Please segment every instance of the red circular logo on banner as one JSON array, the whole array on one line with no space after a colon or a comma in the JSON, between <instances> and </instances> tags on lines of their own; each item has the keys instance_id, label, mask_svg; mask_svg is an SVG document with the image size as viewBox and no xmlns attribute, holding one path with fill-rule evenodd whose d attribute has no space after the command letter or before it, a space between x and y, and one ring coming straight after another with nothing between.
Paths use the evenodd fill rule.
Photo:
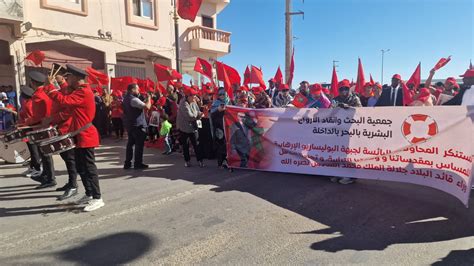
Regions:
<instances>
[{"instance_id":1,"label":"red circular logo on banner","mask_svg":"<svg viewBox=\"0 0 474 266\"><path fill-rule=\"evenodd\" d=\"M427 115L421 114L414 114L405 119L402 125L402 133L407 140L411 143L414 144L427 141L429 139L434 136L438 133L438 126L435 120L431 117Z\"/></svg>"}]
</instances>

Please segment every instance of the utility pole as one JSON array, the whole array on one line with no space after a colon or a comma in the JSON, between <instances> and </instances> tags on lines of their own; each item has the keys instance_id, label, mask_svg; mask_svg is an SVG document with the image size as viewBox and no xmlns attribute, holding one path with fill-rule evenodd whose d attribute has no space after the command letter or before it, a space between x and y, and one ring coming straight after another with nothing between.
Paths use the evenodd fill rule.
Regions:
<instances>
[{"instance_id":1,"label":"utility pole","mask_svg":"<svg viewBox=\"0 0 474 266\"><path fill-rule=\"evenodd\" d=\"M181 72L180 58L179 51L179 25L178 21L179 19L177 11L177 2L178 1L174 0L174 15L173 20L174 18L175 37L175 46L176 64L176 70L179 72Z\"/></svg>"},{"instance_id":2,"label":"utility pole","mask_svg":"<svg viewBox=\"0 0 474 266\"><path fill-rule=\"evenodd\" d=\"M381 50L382 54L382 58L381 73L381 84L384 85L384 79L383 81L384 75L384 54L390 51L390 49L386 49L386 50L383 49Z\"/></svg>"},{"instance_id":3,"label":"utility pole","mask_svg":"<svg viewBox=\"0 0 474 266\"><path fill-rule=\"evenodd\" d=\"M285 46L285 79L287 82L289 75L290 77L290 68L293 46L292 41L293 43L292 27L291 16L296 15L302 15L304 20L304 12L301 11L297 12L291 12L292 8L291 1L293 0L286 0L285 24L285 31L286 35Z\"/></svg>"}]
</instances>

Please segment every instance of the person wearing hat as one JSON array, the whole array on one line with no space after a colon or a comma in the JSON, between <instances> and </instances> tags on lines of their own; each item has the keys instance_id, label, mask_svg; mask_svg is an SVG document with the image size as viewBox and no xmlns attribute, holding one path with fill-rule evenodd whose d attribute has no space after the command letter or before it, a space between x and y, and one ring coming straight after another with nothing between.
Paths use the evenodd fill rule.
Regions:
<instances>
[{"instance_id":1,"label":"person wearing hat","mask_svg":"<svg viewBox=\"0 0 474 266\"><path fill-rule=\"evenodd\" d=\"M177 127L180 133L179 140L183 148L183 152L185 163L185 167L191 167L191 160L189 152L189 143L190 141L195 152L198 163L201 168L204 167L203 158L202 153L200 147L197 142L196 134L198 130L202 125L200 120L204 114L200 110L197 101L197 96L198 92L192 88L186 86L184 90L185 96L181 101L179 105L177 120Z\"/></svg>"},{"instance_id":2,"label":"person wearing hat","mask_svg":"<svg viewBox=\"0 0 474 266\"><path fill-rule=\"evenodd\" d=\"M95 106L94 95L89 85L86 81L87 73L83 70L70 64L66 65L68 74L66 79L70 89L70 94L66 95L56 89L52 84L56 78L52 77L47 80L49 84L46 88L46 92L49 97L60 105L63 109L67 110L72 119L69 131L75 135L75 146L74 153L77 173L80 175L85 189L85 195L75 203L81 205L86 204L84 211L93 211L105 206L101 193L95 160L95 147L99 147L99 137L97 129L91 124L95 115Z\"/></svg>"},{"instance_id":3,"label":"person wearing hat","mask_svg":"<svg viewBox=\"0 0 474 266\"><path fill-rule=\"evenodd\" d=\"M269 87L265 92L272 100L273 105L275 101L275 99L279 93L279 88L276 87L276 82L274 78L271 78L268 82L269 83Z\"/></svg>"},{"instance_id":4,"label":"person wearing hat","mask_svg":"<svg viewBox=\"0 0 474 266\"><path fill-rule=\"evenodd\" d=\"M273 102L275 107L286 108L288 105L292 103L293 99L289 92L289 87L287 84L283 84L278 88L279 92L275 98L274 97Z\"/></svg>"},{"instance_id":5,"label":"person wearing hat","mask_svg":"<svg viewBox=\"0 0 474 266\"><path fill-rule=\"evenodd\" d=\"M330 108L331 106L331 102L328 98L323 92L323 88L321 84L316 83L316 84L311 85L309 89L309 104L306 106L309 108Z\"/></svg>"},{"instance_id":6,"label":"person wearing hat","mask_svg":"<svg viewBox=\"0 0 474 266\"><path fill-rule=\"evenodd\" d=\"M335 107L347 108L352 107L362 107L359 97L352 92L350 90L350 85L351 87L349 80L345 79L341 81L340 81L338 85L338 87L339 95L332 100L335 102Z\"/></svg>"},{"instance_id":7,"label":"person wearing hat","mask_svg":"<svg viewBox=\"0 0 474 266\"><path fill-rule=\"evenodd\" d=\"M149 110L152 106L150 94L144 103L140 98L140 90L138 84L132 83L127 86L127 92L123 100L124 121L123 121L128 134L128 139L126 151L126 158L124 164L124 169L130 169L132 166L132 159L134 162L134 169L145 169L149 166L143 163L143 151L147 133L147 124L144 109Z\"/></svg>"},{"instance_id":8,"label":"person wearing hat","mask_svg":"<svg viewBox=\"0 0 474 266\"><path fill-rule=\"evenodd\" d=\"M474 104L474 68L469 68L463 75L459 76L463 78L463 85L460 90L459 93L450 100L443 104L444 105L456 105L473 106Z\"/></svg>"},{"instance_id":9,"label":"person wearing hat","mask_svg":"<svg viewBox=\"0 0 474 266\"><path fill-rule=\"evenodd\" d=\"M401 81L402 83L401 77L399 74L395 74L392 78L391 84L388 88L383 90L382 93L375 106L403 106L403 90L401 86Z\"/></svg>"},{"instance_id":10,"label":"person wearing hat","mask_svg":"<svg viewBox=\"0 0 474 266\"><path fill-rule=\"evenodd\" d=\"M35 71L31 71L28 75L30 79L30 86L34 91L34 92L31 98L32 104L32 116L25 119L24 123L28 126L39 125L44 118L51 116L52 105L52 101L48 96L45 90L44 84L47 79L45 75L39 72ZM35 188L40 189L47 188L56 186L54 164L52 156L46 156L38 150L42 162L43 170L41 175L34 175L30 177L35 181L41 183L40 185Z\"/></svg>"},{"instance_id":11,"label":"person wearing hat","mask_svg":"<svg viewBox=\"0 0 474 266\"><path fill-rule=\"evenodd\" d=\"M25 124L26 119L27 119L33 115L32 106L32 100L31 98L35 91L30 87L25 85L20 87L21 94L20 95L20 100L21 106L20 110L18 114L18 119L19 117L18 124L19 126ZM28 177L41 175L41 160L39 152L37 145L33 145L31 142L26 142L28 149L30 153L30 161L28 169L24 172L22 174Z\"/></svg>"},{"instance_id":12,"label":"person wearing hat","mask_svg":"<svg viewBox=\"0 0 474 266\"><path fill-rule=\"evenodd\" d=\"M374 107L376 104L382 92L382 85L378 82L373 85L373 91L372 89L373 94L368 100L367 107Z\"/></svg>"},{"instance_id":13,"label":"person wearing hat","mask_svg":"<svg viewBox=\"0 0 474 266\"><path fill-rule=\"evenodd\" d=\"M259 109L267 108L271 108L272 106L272 100L269 95L265 93L262 87L258 86L260 87L254 87L253 86L252 91L255 96L254 108Z\"/></svg>"},{"instance_id":14,"label":"person wearing hat","mask_svg":"<svg viewBox=\"0 0 474 266\"><path fill-rule=\"evenodd\" d=\"M58 191L65 191L62 195L58 196L56 200L61 201L70 198L78 194L77 175L78 175L75 157L75 151L72 149L60 153L60 156L65 163L68 176L68 182L63 186L55 190ZM43 126L46 127L53 125L55 125L58 131L59 135L64 135L70 133L71 124L72 124L71 108L62 106L58 101L52 101L51 117L43 119ZM67 95L71 93L69 86L64 77L65 72L62 72L54 77L55 81L54 84L57 89L59 87L60 93Z\"/></svg>"}]
</instances>

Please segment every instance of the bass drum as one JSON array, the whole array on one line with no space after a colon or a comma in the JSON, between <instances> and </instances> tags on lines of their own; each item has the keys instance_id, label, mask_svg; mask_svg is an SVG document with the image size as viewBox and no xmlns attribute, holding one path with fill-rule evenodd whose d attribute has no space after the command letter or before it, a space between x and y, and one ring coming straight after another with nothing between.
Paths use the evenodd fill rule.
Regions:
<instances>
[{"instance_id":1,"label":"bass drum","mask_svg":"<svg viewBox=\"0 0 474 266\"><path fill-rule=\"evenodd\" d=\"M0 140L0 159L4 160L8 163L18 164L24 162L30 158L30 154L26 143L24 142L18 142L10 144L3 142L3 140Z\"/></svg>"}]
</instances>

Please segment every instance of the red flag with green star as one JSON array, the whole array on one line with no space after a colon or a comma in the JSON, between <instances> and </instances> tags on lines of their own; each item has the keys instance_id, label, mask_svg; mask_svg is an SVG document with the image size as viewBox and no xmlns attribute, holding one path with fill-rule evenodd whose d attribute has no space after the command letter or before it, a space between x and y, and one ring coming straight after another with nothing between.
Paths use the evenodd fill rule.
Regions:
<instances>
[{"instance_id":1,"label":"red flag with green star","mask_svg":"<svg viewBox=\"0 0 474 266\"><path fill-rule=\"evenodd\" d=\"M202 3L202 0L178 0L178 4L177 9L178 15L183 19L189 20L193 22L194 22L195 19Z\"/></svg>"}]
</instances>

